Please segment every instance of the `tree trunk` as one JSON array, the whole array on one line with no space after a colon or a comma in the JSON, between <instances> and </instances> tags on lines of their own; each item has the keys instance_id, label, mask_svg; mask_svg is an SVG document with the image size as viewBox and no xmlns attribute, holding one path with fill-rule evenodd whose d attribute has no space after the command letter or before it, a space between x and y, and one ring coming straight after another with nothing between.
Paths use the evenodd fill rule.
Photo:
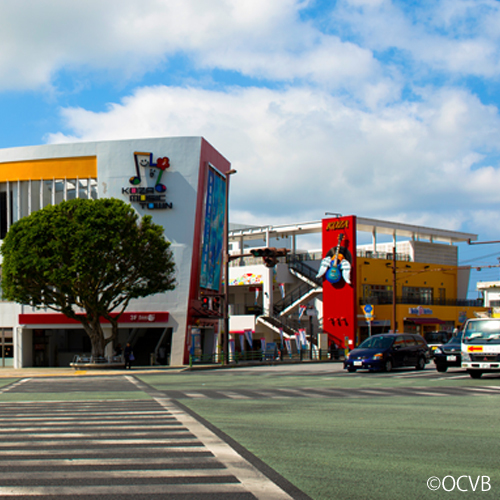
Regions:
<instances>
[{"instance_id":1,"label":"tree trunk","mask_svg":"<svg viewBox=\"0 0 500 500\"><path fill-rule=\"evenodd\" d=\"M105 347L107 343L104 338L104 333L101 326L99 320L88 323L82 323L84 328L90 339L92 348L91 354L94 359L100 357L104 357Z\"/></svg>"}]
</instances>

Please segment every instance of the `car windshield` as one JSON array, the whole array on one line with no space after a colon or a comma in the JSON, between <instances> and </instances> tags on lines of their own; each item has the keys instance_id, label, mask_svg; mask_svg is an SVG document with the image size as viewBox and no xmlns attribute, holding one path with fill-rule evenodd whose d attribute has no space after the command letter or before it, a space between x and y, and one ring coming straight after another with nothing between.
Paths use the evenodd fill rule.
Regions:
<instances>
[{"instance_id":1,"label":"car windshield","mask_svg":"<svg viewBox=\"0 0 500 500\"><path fill-rule=\"evenodd\" d=\"M390 347L393 343L393 337L379 337L375 336L367 339L361 343L358 347L359 348L382 349L386 349Z\"/></svg>"},{"instance_id":2,"label":"car windshield","mask_svg":"<svg viewBox=\"0 0 500 500\"><path fill-rule=\"evenodd\" d=\"M469 321L466 326L464 331L463 338L463 343L488 344L500 344L500 320L478 320L476 321Z\"/></svg>"},{"instance_id":3,"label":"car windshield","mask_svg":"<svg viewBox=\"0 0 500 500\"><path fill-rule=\"evenodd\" d=\"M438 344L446 343L448 340L448 334L445 332L429 332L425 334L425 340L426 340L428 344L435 344L440 343Z\"/></svg>"}]
</instances>

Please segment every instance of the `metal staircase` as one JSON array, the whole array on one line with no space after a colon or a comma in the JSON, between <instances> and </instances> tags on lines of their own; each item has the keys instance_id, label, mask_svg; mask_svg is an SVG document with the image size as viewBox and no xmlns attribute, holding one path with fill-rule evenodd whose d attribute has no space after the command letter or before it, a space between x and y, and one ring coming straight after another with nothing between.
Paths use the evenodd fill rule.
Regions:
<instances>
[{"instance_id":1,"label":"metal staircase","mask_svg":"<svg viewBox=\"0 0 500 500\"><path fill-rule=\"evenodd\" d=\"M300 285L286 295L286 297L276 302L273 307L273 316L259 316L256 321L277 332L281 330L288 335L295 335L299 329L304 327L305 324L288 316L293 313L303 304L308 302L323 292L322 283L322 278L316 278L317 271L300 261L293 259L289 260L289 269L292 274L302 281Z\"/></svg>"},{"instance_id":2,"label":"metal staircase","mask_svg":"<svg viewBox=\"0 0 500 500\"><path fill-rule=\"evenodd\" d=\"M292 258L289 262L289 266L290 272L300 279L306 282L311 284L311 286L322 287L323 278L316 278L317 271L303 262Z\"/></svg>"},{"instance_id":3,"label":"metal staircase","mask_svg":"<svg viewBox=\"0 0 500 500\"><path fill-rule=\"evenodd\" d=\"M292 292L288 293L286 297L275 303L274 308L274 314L280 317L286 316L294 312L301 305L322 294L322 278L316 278L317 271L300 261L292 259L289 263L289 269L291 273L303 282L303 284L294 289Z\"/></svg>"}]
</instances>

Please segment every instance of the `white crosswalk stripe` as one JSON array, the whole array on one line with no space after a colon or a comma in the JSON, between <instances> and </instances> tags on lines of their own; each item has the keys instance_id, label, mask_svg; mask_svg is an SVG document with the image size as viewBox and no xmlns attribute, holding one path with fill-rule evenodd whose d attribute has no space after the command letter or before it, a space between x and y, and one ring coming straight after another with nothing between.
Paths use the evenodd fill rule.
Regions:
<instances>
[{"instance_id":1,"label":"white crosswalk stripe","mask_svg":"<svg viewBox=\"0 0 500 500\"><path fill-rule=\"evenodd\" d=\"M41 402L0 402L0 496L2 500L34 497L42 499L83 497L87 499L117 498L144 499L179 497L196 500L215 498L219 500L231 499L290 500L291 496L249 462L224 441L168 398L157 398L148 400L133 400ZM28 393L32 391L29 381L23 381Z\"/></svg>"}]
</instances>

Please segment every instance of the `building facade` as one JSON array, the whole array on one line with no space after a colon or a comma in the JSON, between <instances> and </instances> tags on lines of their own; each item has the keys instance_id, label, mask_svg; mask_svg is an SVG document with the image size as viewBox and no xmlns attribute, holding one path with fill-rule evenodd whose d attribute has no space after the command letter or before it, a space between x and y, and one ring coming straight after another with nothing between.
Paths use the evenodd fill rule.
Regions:
<instances>
[{"instance_id":1,"label":"building facade","mask_svg":"<svg viewBox=\"0 0 500 500\"><path fill-rule=\"evenodd\" d=\"M222 276L224 248L224 232L230 163L202 137L181 137L36 146L0 150L0 238L4 238L10 226L18 220L45 206L74 198L118 198L130 203L140 215L151 215L155 223L163 226L165 238L171 243L176 269L177 288L173 291L132 301L120 320L119 341L123 347L128 341L132 344L137 364L146 365L153 363L180 365L188 363L193 333L204 329L205 350L218 345L220 315L203 307L205 297L219 297L222 293ZM75 355L90 351L90 342L80 325L49 309L42 310L1 300L0 305L0 325L3 366L68 366ZM113 347L109 346L107 354L111 355Z\"/></svg>"},{"instance_id":2,"label":"building facade","mask_svg":"<svg viewBox=\"0 0 500 500\"><path fill-rule=\"evenodd\" d=\"M325 350L333 344L340 348L353 348L370 335L394 331L424 334L429 331L452 330L484 309L482 301L467 299L470 269L458 265L458 244L477 239L477 235L352 216L346 217L337 216L318 221L278 226L242 228L230 230L231 251L234 257L230 270L231 335L236 350L249 349L249 343L241 338L253 337L253 345L276 345L285 350L310 349L310 343ZM288 257L279 258L275 268L267 268L261 259L249 255L249 249L262 247L287 247ZM318 250L301 251L301 239L320 238ZM367 239L372 242L359 244Z\"/></svg>"}]
</instances>

